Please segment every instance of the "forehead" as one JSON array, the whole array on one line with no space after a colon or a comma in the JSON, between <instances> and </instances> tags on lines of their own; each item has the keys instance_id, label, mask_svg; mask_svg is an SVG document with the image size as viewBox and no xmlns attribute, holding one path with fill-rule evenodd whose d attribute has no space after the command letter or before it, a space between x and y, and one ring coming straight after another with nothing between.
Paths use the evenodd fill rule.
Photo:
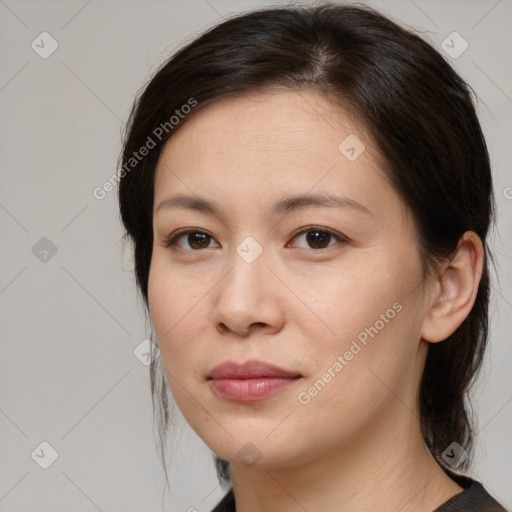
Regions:
<instances>
[{"instance_id":1,"label":"forehead","mask_svg":"<svg viewBox=\"0 0 512 512\"><path fill-rule=\"evenodd\" d=\"M157 167L155 181L155 207L171 193L216 197L222 202L238 203L248 210L256 203L265 204L276 202L285 195L298 195L310 192L322 194L332 192L364 203L364 199L374 201L385 192L396 202L397 197L379 163L379 156L366 130L338 104L327 97L310 90L300 91L281 90L276 92L238 97L229 97L214 101L194 114L164 145ZM347 139L358 152L364 149L356 159L350 159L344 152Z\"/></svg>"},{"instance_id":2,"label":"forehead","mask_svg":"<svg viewBox=\"0 0 512 512\"><path fill-rule=\"evenodd\" d=\"M185 124L177 130L164 146L157 167L157 181L160 174L169 175L164 170L170 166L187 168L187 174L208 171L210 179L221 173L228 180L243 172L248 180L255 166L262 179L273 173L274 178L286 179L286 171L289 167L294 171L289 178L301 179L301 170L314 165L325 170L345 159L339 148L347 139L359 141L364 150L364 159L373 165L379 157L365 128L354 121L353 117L331 98L310 90L293 91L289 90L278 91L224 98L216 100L192 114ZM352 162L350 167L357 169L357 162Z\"/></svg>"},{"instance_id":3,"label":"forehead","mask_svg":"<svg viewBox=\"0 0 512 512\"><path fill-rule=\"evenodd\" d=\"M310 90L293 91L289 90L277 90L273 92L256 93L240 96L222 98L213 102L192 114L191 119L169 140L169 145L192 144L196 141L206 141L221 147L238 142L244 146L233 150L256 146L264 150L281 152L287 149L298 149L316 146L323 148L337 142L345 134L363 131L361 127L357 126L340 104L329 97ZM199 146L198 151L205 149Z\"/></svg>"}]
</instances>

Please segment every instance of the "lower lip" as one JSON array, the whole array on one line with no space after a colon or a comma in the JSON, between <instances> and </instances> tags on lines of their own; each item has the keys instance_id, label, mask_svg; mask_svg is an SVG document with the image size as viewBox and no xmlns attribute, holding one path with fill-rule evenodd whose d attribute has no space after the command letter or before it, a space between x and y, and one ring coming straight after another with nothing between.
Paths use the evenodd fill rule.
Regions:
<instances>
[{"instance_id":1,"label":"lower lip","mask_svg":"<svg viewBox=\"0 0 512 512\"><path fill-rule=\"evenodd\" d=\"M239 401L255 401L265 398L278 392L296 382L300 377L295 378L269 377L258 377L260 378L242 379L215 379L211 381L214 389L221 396L230 400Z\"/></svg>"}]
</instances>

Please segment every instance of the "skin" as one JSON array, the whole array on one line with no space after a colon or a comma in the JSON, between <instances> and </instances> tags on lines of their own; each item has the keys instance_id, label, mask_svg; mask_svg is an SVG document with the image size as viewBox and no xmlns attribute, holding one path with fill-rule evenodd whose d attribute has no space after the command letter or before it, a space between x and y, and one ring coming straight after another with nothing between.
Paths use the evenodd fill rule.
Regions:
<instances>
[{"instance_id":1,"label":"skin","mask_svg":"<svg viewBox=\"0 0 512 512\"><path fill-rule=\"evenodd\" d=\"M472 232L465 233L453 258L442 265L438 273L423 280L414 224L408 209L388 182L379 155L365 129L329 99L311 91L286 91L217 100L193 115L164 146L155 174L154 242L149 279L149 306L169 387L185 419L213 452L230 461L237 508L240 512L275 511L431 511L463 489L446 476L430 454L421 437L416 396L429 344L445 340L466 318L474 302L482 267L483 251L480 239ZM236 402L217 396L207 378L211 368L227 360L242 362L256 358L299 373L303 377L278 393L256 402ZM373 325L397 302L402 307L355 356L305 405L298 400L348 349L361 332ZM292 194L329 193L355 200L369 210L315 206L274 215L269 212L274 203ZM216 215L175 207L156 209L163 200L177 194L197 196L218 202L222 210ZM328 236L321 248L308 242L307 234L293 235L298 229L310 226L327 228L346 238L344 242ZM355 134L367 148L352 162L337 147L350 134ZM200 246L185 234L174 246L165 246L169 235L182 228L195 228L210 235ZM235 250L250 235L264 251L249 264ZM253 464L240 459L239 451L244 447L253 457Z\"/></svg>"}]
</instances>

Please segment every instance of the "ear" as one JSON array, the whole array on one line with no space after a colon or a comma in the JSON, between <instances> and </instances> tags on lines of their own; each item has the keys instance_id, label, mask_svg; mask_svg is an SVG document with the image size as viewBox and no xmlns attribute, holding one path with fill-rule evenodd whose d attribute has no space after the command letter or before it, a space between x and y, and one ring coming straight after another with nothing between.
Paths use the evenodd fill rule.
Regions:
<instances>
[{"instance_id":1,"label":"ear","mask_svg":"<svg viewBox=\"0 0 512 512\"><path fill-rule=\"evenodd\" d=\"M434 343L445 340L459 327L469 314L474 304L476 297L482 273L484 257L483 245L478 235L472 231L467 231L462 236L454 253L448 262L444 264L433 279L429 303L421 333L422 339Z\"/></svg>"}]
</instances>

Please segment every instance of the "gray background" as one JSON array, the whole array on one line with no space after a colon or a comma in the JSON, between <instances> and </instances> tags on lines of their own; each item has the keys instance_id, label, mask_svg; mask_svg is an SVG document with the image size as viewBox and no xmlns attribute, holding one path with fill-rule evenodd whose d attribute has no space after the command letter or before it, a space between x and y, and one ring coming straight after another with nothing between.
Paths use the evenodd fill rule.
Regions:
<instances>
[{"instance_id":1,"label":"gray background","mask_svg":"<svg viewBox=\"0 0 512 512\"><path fill-rule=\"evenodd\" d=\"M172 1L0 0L0 155L1 177L0 200L1 255L0 294L2 350L0 360L0 512L62 511L105 512L210 510L223 494L216 480L210 451L176 413L170 481L171 494L164 492L164 478L154 442L148 368L132 353L149 334L135 289L129 250L123 251L115 190L100 202L91 193L115 172L120 143L120 132L136 92L161 62L186 41L229 14L265 4L257 1L211 0ZM419 31L440 50L442 41L455 30L470 44L464 54L449 60L472 86L480 99L479 112L491 152L498 209L498 235L491 240L500 268L493 285L491 345L483 375L475 394L479 429L474 476L484 481L489 491L512 508L511 464L512 384L511 378L512 284L511 259L512 177L510 170L512 131L511 0L451 1L383 0L366 2ZM44 60L30 45L45 30L58 42L58 49ZM41 443L48 442L59 454L47 470L38 465L51 454Z\"/></svg>"}]
</instances>

